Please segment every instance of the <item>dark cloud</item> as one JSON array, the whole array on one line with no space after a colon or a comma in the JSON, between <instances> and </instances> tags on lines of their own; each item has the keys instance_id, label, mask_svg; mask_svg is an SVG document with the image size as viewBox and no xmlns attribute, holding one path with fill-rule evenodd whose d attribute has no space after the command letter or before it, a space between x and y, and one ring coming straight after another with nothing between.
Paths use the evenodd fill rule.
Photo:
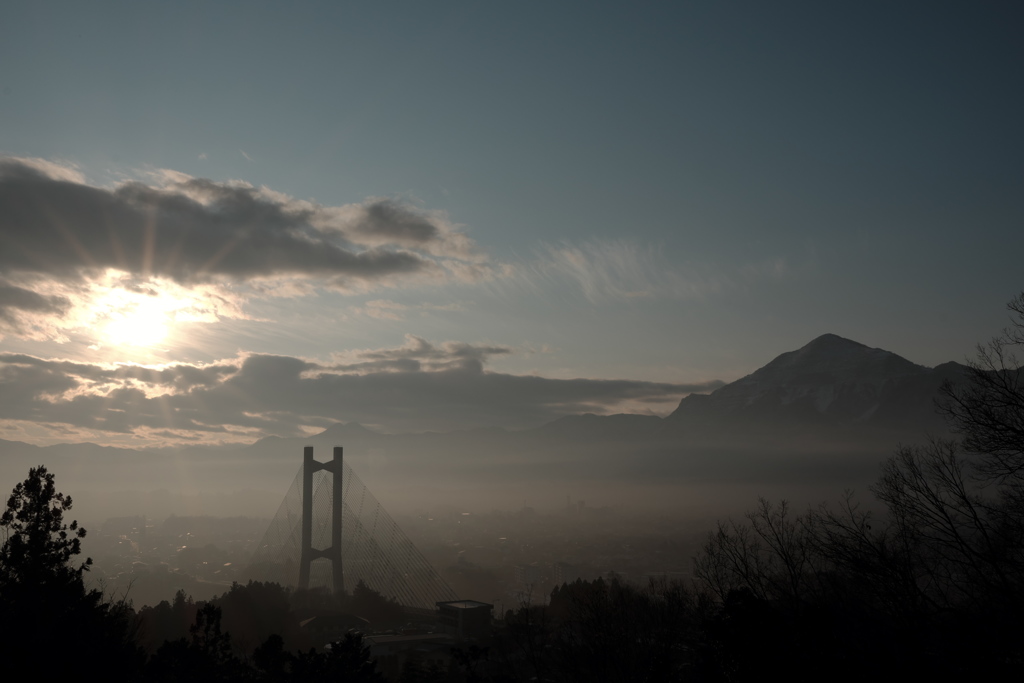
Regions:
<instances>
[{"instance_id":1,"label":"dark cloud","mask_svg":"<svg viewBox=\"0 0 1024 683\"><path fill-rule=\"evenodd\" d=\"M238 366L233 364L192 365L186 364L177 364L156 368L139 365L103 365L60 360L47 360L24 354L0 353L0 381L6 372L14 372L20 368L28 372L43 372L66 378L72 378L72 384L57 388L61 391L80 386L94 388L120 385L130 380L156 387L166 387L182 393L196 387L206 387L215 386L229 376L238 372ZM43 387L42 394L52 393L58 389Z\"/></svg>"},{"instance_id":2,"label":"dark cloud","mask_svg":"<svg viewBox=\"0 0 1024 683\"><path fill-rule=\"evenodd\" d=\"M353 221L352 228L354 232L379 240L415 246L426 244L440 236L437 225L426 216L392 200L383 199L364 205L361 214Z\"/></svg>"},{"instance_id":3,"label":"dark cloud","mask_svg":"<svg viewBox=\"0 0 1024 683\"><path fill-rule=\"evenodd\" d=\"M159 370L135 366L105 367L12 354L0 355L0 419L17 419L126 433L143 428L215 434L246 429L262 434L295 435L302 425L320 425L339 420L379 424L398 431L468 428L491 425L522 427L537 425L567 414L613 412L625 402L674 402L687 393L711 391L722 383L675 384L624 380L572 379L568 380L490 372L481 367L490 354L509 352L506 348L454 343L435 345L413 336L405 348L363 352L363 364L325 365L287 356L249 355L237 362L195 367L182 364Z\"/></svg>"},{"instance_id":4,"label":"dark cloud","mask_svg":"<svg viewBox=\"0 0 1024 683\"><path fill-rule=\"evenodd\" d=\"M25 339L67 341L60 328L61 324L70 319L69 311L72 307L71 301L64 296L43 294L21 287L0 284L0 340L8 335Z\"/></svg>"},{"instance_id":5,"label":"dark cloud","mask_svg":"<svg viewBox=\"0 0 1024 683\"><path fill-rule=\"evenodd\" d=\"M74 373L70 373L59 363L52 364L42 361L25 363L18 357L11 357L12 362L0 358L0 415L7 419L33 419L37 421L48 421L38 409L50 404L46 397L62 395L80 386L81 382ZM10 358L13 354L4 354Z\"/></svg>"},{"instance_id":6,"label":"dark cloud","mask_svg":"<svg viewBox=\"0 0 1024 683\"><path fill-rule=\"evenodd\" d=\"M16 311L60 316L64 315L70 306L70 302L67 298L59 296L46 296L28 289L0 282L0 322L18 329L19 323Z\"/></svg>"},{"instance_id":7,"label":"dark cloud","mask_svg":"<svg viewBox=\"0 0 1024 683\"><path fill-rule=\"evenodd\" d=\"M430 213L418 212L390 199L345 207L321 207L246 185L168 175L169 181L160 188L133 181L112 189L91 186L68 176L57 177L24 160L0 159L0 273L34 273L64 280L109 267L135 274L163 276L185 284L221 278L238 281L277 276L318 276L342 288L354 282L375 283L395 276L442 271L434 256L455 256L466 249L467 240Z\"/></svg>"},{"instance_id":8,"label":"dark cloud","mask_svg":"<svg viewBox=\"0 0 1024 683\"><path fill-rule=\"evenodd\" d=\"M498 346L481 346L458 342L446 342L439 345L435 345L416 335L405 335L408 341L404 346L395 348L363 351L355 354L357 362L333 366L329 369L351 372L373 370L402 372L407 371L454 369L470 370L480 372L490 356L510 354L514 351L510 347Z\"/></svg>"}]
</instances>

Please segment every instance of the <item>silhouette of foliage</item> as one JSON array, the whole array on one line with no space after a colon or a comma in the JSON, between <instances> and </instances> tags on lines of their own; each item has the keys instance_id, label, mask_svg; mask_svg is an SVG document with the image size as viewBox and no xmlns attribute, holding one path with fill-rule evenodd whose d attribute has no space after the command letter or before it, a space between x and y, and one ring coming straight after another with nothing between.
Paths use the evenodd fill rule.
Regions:
<instances>
[{"instance_id":1,"label":"silhouette of foliage","mask_svg":"<svg viewBox=\"0 0 1024 683\"><path fill-rule=\"evenodd\" d=\"M386 597L368 586L360 579L353 590L350 603L350 608L352 612L368 620L375 625L399 625L405 620L404 612L400 604L394 600Z\"/></svg>"},{"instance_id":2,"label":"silhouette of foliage","mask_svg":"<svg viewBox=\"0 0 1024 683\"><path fill-rule=\"evenodd\" d=\"M76 562L85 532L74 522L64 524L64 515L71 507L71 498L56 491L53 475L42 466L31 469L25 481L16 485L0 518L4 538L0 550L0 652L6 669L12 672L38 671L47 678L56 680L89 673L101 675L105 680L130 680L137 677L144 654L134 643L134 613L126 603L107 604L99 591L86 589L82 578L91 561ZM59 648L60 657L52 655Z\"/></svg>"},{"instance_id":3,"label":"silhouette of foliage","mask_svg":"<svg viewBox=\"0 0 1024 683\"><path fill-rule=\"evenodd\" d=\"M198 608L192 599L182 590L178 590L172 604L165 600L153 607L145 607L140 610L138 616L140 642L148 653L153 654L164 642L182 639L188 635L190 627L195 621Z\"/></svg>"},{"instance_id":4,"label":"silhouette of foliage","mask_svg":"<svg viewBox=\"0 0 1024 683\"><path fill-rule=\"evenodd\" d=\"M319 653L315 648L305 653L300 652L291 663L292 681L309 681L315 683L324 683L342 680L354 683L385 683L385 679L376 669L376 663L370 659L369 649L363 645L361 636L353 633L346 633L342 640L331 644L329 649Z\"/></svg>"},{"instance_id":5,"label":"silhouette of foliage","mask_svg":"<svg viewBox=\"0 0 1024 683\"><path fill-rule=\"evenodd\" d=\"M549 606L524 606L506 613L503 626L494 642L485 650L462 652L455 656L456 666L466 680L483 681L553 680L571 682L669 681L690 678L700 662L703 619L711 606L709 601L678 582L652 581L642 588L614 579L607 582L600 578L593 581L579 581L554 588Z\"/></svg>"},{"instance_id":6,"label":"silhouette of foliage","mask_svg":"<svg viewBox=\"0 0 1024 683\"><path fill-rule=\"evenodd\" d=\"M1011 324L987 344L978 346L976 359L968 362L968 382L961 384L946 383L942 390L944 398L940 406L962 439L963 446L968 452L982 455L974 461L977 472L988 480L1009 485L1009 493L1016 497L1021 496L1021 485L1024 481L1024 368L1016 354L1024 345L1024 291L1006 305L1011 314Z\"/></svg>"},{"instance_id":7,"label":"silhouette of foliage","mask_svg":"<svg viewBox=\"0 0 1024 683\"><path fill-rule=\"evenodd\" d=\"M250 581L245 586L234 582L229 590L214 601L222 609L224 629L231 633L236 653L247 654L273 634L279 634L287 643L295 641L294 635L298 627L297 621L291 611L289 591L279 584Z\"/></svg>"},{"instance_id":8,"label":"silhouette of foliage","mask_svg":"<svg viewBox=\"0 0 1024 683\"><path fill-rule=\"evenodd\" d=\"M28 478L15 486L8 500L6 509L0 519L5 539L0 549L0 581L9 584L26 584L67 583L81 580L83 573L93 561L89 558L76 567L70 564L72 558L81 553L81 540L87 532L74 521L67 525L63 521L63 514L71 508L71 498L55 491L54 476L43 466L30 469Z\"/></svg>"},{"instance_id":9,"label":"silhouette of foliage","mask_svg":"<svg viewBox=\"0 0 1024 683\"><path fill-rule=\"evenodd\" d=\"M208 602L197 611L195 623L191 626L189 638L165 642L147 664L146 674L150 681L233 681L246 680L250 673L247 666L231 652L231 636L221 630L221 610Z\"/></svg>"},{"instance_id":10,"label":"silhouette of foliage","mask_svg":"<svg viewBox=\"0 0 1024 683\"><path fill-rule=\"evenodd\" d=\"M359 635L349 633L341 640L321 650L289 651L281 635L273 632L258 646L253 648L251 656L240 656L233 645L232 634L224 628L224 610L213 602L199 606L188 636L165 642L150 659L145 668L145 680L164 682L187 680L204 681L331 682L341 680L362 683L384 683ZM233 594L236 601L240 596L254 596L265 590L271 594L288 596L285 591L274 584L256 584L243 587L236 584L220 601Z\"/></svg>"},{"instance_id":11,"label":"silhouette of foliage","mask_svg":"<svg viewBox=\"0 0 1024 683\"><path fill-rule=\"evenodd\" d=\"M369 650L364 646L360 635L349 633L341 640L320 651L314 648L304 652L292 653L285 649L283 639L275 633L254 651L252 659L256 680L269 682L300 681L304 682L351 681L355 683L384 683L385 679L377 672L375 663L370 658Z\"/></svg>"},{"instance_id":12,"label":"silhouette of foliage","mask_svg":"<svg viewBox=\"0 0 1024 683\"><path fill-rule=\"evenodd\" d=\"M449 679L449 673L436 662L423 662L419 657L411 656L404 661L397 683L446 683Z\"/></svg>"}]
</instances>

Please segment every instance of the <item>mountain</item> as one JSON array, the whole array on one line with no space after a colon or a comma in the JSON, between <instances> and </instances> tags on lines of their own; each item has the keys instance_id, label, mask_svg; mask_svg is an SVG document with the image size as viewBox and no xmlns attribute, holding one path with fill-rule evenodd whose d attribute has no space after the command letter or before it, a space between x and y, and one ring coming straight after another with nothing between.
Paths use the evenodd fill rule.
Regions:
<instances>
[{"instance_id":1,"label":"mountain","mask_svg":"<svg viewBox=\"0 0 1024 683\"><path fill-rule=\"evenodd\" d=\"M782 354L755 372L706 395L692 395L683 399L676 410L664 419L670 429L720 428L727 424L742 424L760 428L862 426L923 432L944 429L944 424L934 408L939 389L945 381L957 382L965 367L952 362L930 369L913 363L892 352L870 347L832 334L824 334L798 350Z\"/></svg>"}]
</instances>

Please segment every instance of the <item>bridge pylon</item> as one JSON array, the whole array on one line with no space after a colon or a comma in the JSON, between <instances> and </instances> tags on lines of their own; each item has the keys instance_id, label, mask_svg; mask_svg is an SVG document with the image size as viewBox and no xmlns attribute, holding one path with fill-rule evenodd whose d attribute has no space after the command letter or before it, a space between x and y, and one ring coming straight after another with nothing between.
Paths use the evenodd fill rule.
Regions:
<instances>
[{"instance_id":1,"label":"bridge pylon","mask_svg":"<svg viewBox=\"0 0 1024 683\"><path fill-rule=\"evenodd\" d=\"M299 588L304 589L309 588L311 561L322 558L332 562L332 588L335 593L342 593L344 589L344 573L342 559L343 500L342 491L343 469L343 447L334 446L332 462L319 462L314 459L314 448L307 445L304 449L303 474L302 515L302 528L299 576ZM331 545L324 549L313 548L313 474L320 469L330 472L332 476L331 519Z\"/></svg>"},{"instance_id":2,"label":"bridge pylon","mask_svg":"<svg viewBox=\"0 0 1024 683\"><path fill-rule=\"evenodd\" d=\"M247 574L249 579L292 587L313 589L326 588L338 594L361 581L369 588L405 606L433 610L437 602L457 600L457 596L403 531L343 458L343 449L335 445L333 460L321 463L315 460L313 447L307 446L303 452L303 460L279 508L254 552Z\"/></svg>"}]
</instances>

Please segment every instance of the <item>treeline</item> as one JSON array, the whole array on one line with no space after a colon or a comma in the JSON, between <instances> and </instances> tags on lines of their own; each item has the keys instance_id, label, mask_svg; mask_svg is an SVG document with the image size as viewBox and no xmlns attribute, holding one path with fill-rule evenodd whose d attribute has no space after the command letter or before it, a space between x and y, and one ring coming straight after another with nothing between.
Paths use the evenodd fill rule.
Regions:
<instances>
[{"instance_id":1,"label":"treeline","mask_svg":"<svg viewBox=\"0 0 1024 683\"><path fill-rule=\"evenodd\" d=\"M148 655L155 654L165 642L188 638L203 609L207 610L206 621L215 615L218 627L230 635L233 652L242 657L251 656L256 648L272 636L278 637L286 650L295 651L323 644L300 627L300 620L320 615L347 614L351 619L353 626L371 624L378 629L400 628L406 621L405 611L398 603L369 588L360 580L352 592L335 595L323 589L292 590L275 583L250 581L245 585L236 583L224 594L205 603L196 603L183 591L178 591L173 601L163 601L155 606L143 607L135 616L137 634L136 639Z\"/></svg>"}]
</instances>

